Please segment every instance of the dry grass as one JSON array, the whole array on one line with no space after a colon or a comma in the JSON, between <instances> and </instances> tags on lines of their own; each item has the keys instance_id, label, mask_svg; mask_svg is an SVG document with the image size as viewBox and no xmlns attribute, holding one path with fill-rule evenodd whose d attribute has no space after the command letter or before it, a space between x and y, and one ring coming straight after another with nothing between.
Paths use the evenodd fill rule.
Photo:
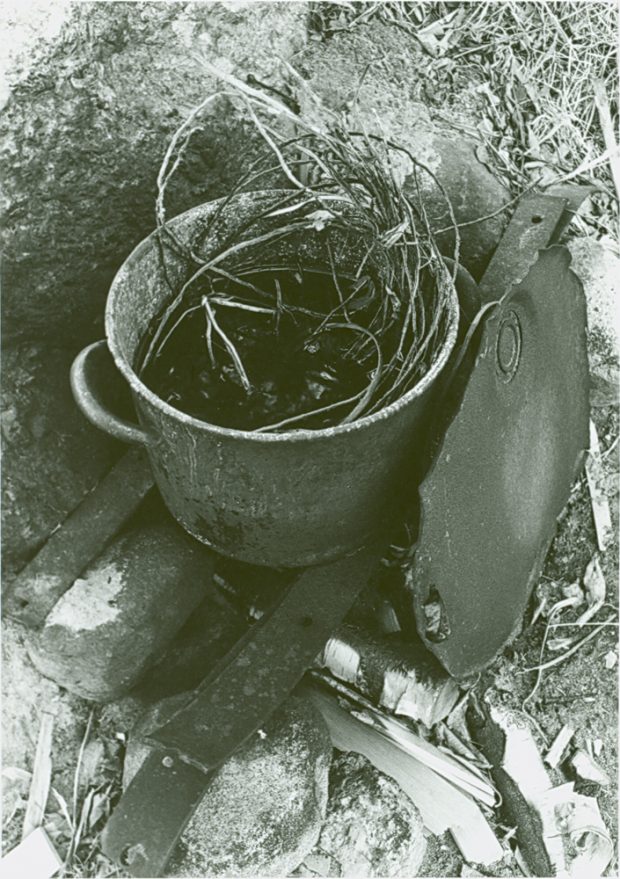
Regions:
<instances>
[{"instance_id":1,"label":"dry grass","mask_svg":"<svg viewBox=\"0 0 620 879\"><path fill-rule=\"evenodd\" d=\"M618 213L617 200L610 171L610 152L595 99L597 89L607 98L613 127L617 132L618 110L617 4L587 0L521 2L517 0L470 2L406 2L321 4L322 17L315 16L315 25L327 39L333 33L363 24L375 17L407 31L425 54L427 77L455 74L469 78L482 118L475 133L484 144L478 155L515 195L533 184L543 186L566 181L595 186L597 191L575 226L582 234L615 235Z\"/></svg>"},{"instance_id":2,"label":"dry grass","mask_svg":"<svg viewBox=\"0 0 620 879\"><path fill-rule=\"evenodd\" d=\"M449 333L453 285L458 263L458 233L451 273L445 265L428 222L419 183L422 175L429 175L444 195L456 231L456 222L448 198L434 174L404 148L382 137L344 130L339 118L325 109L321 129L305 121L280 102L213 68L228 90L211 95L191 112L172 138L159 172L156 212L162 271L167 279L166 254L181 255L191 269L180 289L171 289L171 299L155 329L142 364L145 369L162 354L166 343L190 313L204 311L206 346L212 369L222 371L222 364L233 363L236 381L250 397L255 390L238 350L220 324L215 310L225 307L274 317L276 332L283 311L313 317L305 344L310 345L327 333L349 331L345 357L359 364L367 375L367 387L352 397L253 429L262 431L321 426L329 413L329 423L345 424L376 411L400 398L431 368ZM200 255L181 243L166 222L165 194L205 110L224 98L241 103L271 152L257 160L224 200L220 202L203 235L205 252ZM311 236L321 239L327 252L336 298L320 312L311 312L306 302L283 301L280 287L260 289L245 276L264 260L264 247L286 238L297 253L300 273L303 268L301 241ZM280 171L285 187L266 208L262 200L251 215L240 217L223 242L208 234L242 190L256 188L274 170ZM346 297L336 270L346 252L352 261ZM415 193L406 195L401 184L403 157L415 183ZM231 281L243 289L243 299L226 286Z\"/></svg>"}]
</instances>

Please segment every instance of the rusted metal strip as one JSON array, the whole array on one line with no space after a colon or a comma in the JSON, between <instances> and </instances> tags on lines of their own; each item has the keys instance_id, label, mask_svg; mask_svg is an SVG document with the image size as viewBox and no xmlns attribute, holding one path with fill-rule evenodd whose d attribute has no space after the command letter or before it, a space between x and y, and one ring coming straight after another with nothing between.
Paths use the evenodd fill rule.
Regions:
<instances>
[{"instance_id":1,"label":"rusted metal strip","mask_svg":"<svg viewBox=\"0 0 620 879\"><path fill-rule=\"evenodd\" d=\"M376 547L323 566L306 569L289 588L275 608L247 633L194 693L189 701L169 722L148 737L155 750L146 760L123 795L104 832L103 847L105 854L120 864L134 876L160 876L211 777L211 772L219 766L253 733L259 728L293 689L352 605L380 559L381 553Z\"/></svg>"},{"instance_id":2,"label":"rusted metal strip","mask_svg":"<svg viewBox=\"0 0 620 879\"><path fill-rule=\"evenodd\" d=\"M543 195L530 195L521 199L500 242L495 251L479 285L483 303L491 302L500 298L525 277L538 258L539 251L554 241L560 229L564 227L566 217L567 199Z\"/></svg>"}]
</instances>

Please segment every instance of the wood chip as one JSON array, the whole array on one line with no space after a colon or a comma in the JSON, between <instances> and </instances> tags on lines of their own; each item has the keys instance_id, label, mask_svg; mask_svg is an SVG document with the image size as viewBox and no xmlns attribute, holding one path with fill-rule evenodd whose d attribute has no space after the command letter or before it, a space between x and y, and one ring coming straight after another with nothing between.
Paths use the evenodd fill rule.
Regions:
<instances>
[{"instance_id":1,"label":"wood chip","mask_svg":"<svg viewBox=\"0 0 620 879\"><path fill-rule=\"evenodd\" d=\"M600 564L598 556L594 556L588 565L584 574L583 582L587 600L589 605L592 605L604 602L606 595L606 585Z\"/></svg>"},{"instance_id":2,"label":"wood chip","mask_svg":"<svg viewBox=\"0 0 620 879\"><path fill-rule=\"evenodd\" d=\"M0 873L3 879L49 879L62 867L63 862L54 848L43 828L39 827L22 840L18 846L10 851L0 862Z\"/></svg>"},{"instance_id":3,"label":"wood chip","mask_svg":"<svg viewBox=\"0 0 620 879\"><path fill-rule=\"evenodd\" d=\"M565 751L569 743L574 735L575 731L570 725L564 725L558 734L548 751L544 759L547 764L552 768L556 768L560 762Z\"/></svg>"},{"instance_id":4,"label":"wood chip","mask_svg":"<svg viewBox=\"0 0 620 879\"><path fill-rule=\"evenodd\" d=\"M606 583L597 554L591 560L586 569L583 579L583 585L586 596L588 607L576 620L576 625L582 627L596 615L605 602L606 594Z\"/></svg>"},{"instance_id":5,"label":"wood chip","mask_svg":"<svg viewBox=\"0 0 620 879\"><path fill-rule=\"evenodd\" d=\"M541 803L541 809L543 820L553 825L555 833L569 843L566 847L566 859L556 864L557 876L563 873L572 879L594 879L603 875L613 856L613 844L601 816L596 798L576 794L572 782L551 789Z\"/></svg>"},{"instance_id":6,"label":"wood chip","mask_svg":"<svg viewBox=\"0 0 620 879\"><path fill-rule=\"evenodd\" d=\"M571 757L569 763L577 776L582 780L595 783L602 786L608 786L611 782L610 777L605 773L591 756L584 749L577 749Z\"/></svg>"},{"instance_id":7,"label":"wood chip","mask_svg":"<svg viewBox=\"0 0 620 879\"><path fill-rule=\"evenodd\" d=\"M603 468L599 438L594 422L590 419L590 447L585 467L598 546L601 552L605 551L613 534L612 524L609 501L603 487Z\"/></svg>"},{"instance_id":8,"label":"wood chip","mask_svg":"<svg viewBox=\"0 0 620 879\"><path fill-rule=\"evenodd\" d=\"M358 720L338 704L338 700L321 690L318 686L307 684L307 689L326 721L334 746L340 750L361 753L382 772L394 779L419 809L425 825L430 832L439 835L449 830L465 860L488 866L502 859L503 850L482 812L474 800L421 762L399 748L385 736Z\"/></svg>"},{"instance_id":9,"label":"wood chip","mask_svg":"<svg viewBox=\"0 0 620 879\"><path fill-rule=\"evenodd\" d=\"M23 840L42 824L50 788L52 768L51 755L52 738L54 722L54 715L49 712L42 712L38 739L32 773L32 777L22 831Z\"/></svg>"}]
</instances>

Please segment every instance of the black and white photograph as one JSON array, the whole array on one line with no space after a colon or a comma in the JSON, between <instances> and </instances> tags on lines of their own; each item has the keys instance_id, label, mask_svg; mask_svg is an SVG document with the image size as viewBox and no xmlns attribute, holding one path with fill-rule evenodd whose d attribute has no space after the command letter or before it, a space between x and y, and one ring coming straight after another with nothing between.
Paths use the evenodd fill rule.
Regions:
<instances>
[{"instance_id":1,"label":"black and white photograph","mask_svg":"<svg viewBox=\"0 0 620 879\"><path fill-rule=\"evenodd\" d=\"M0 0L0 149L2 682L1 686L2 879L128 879L132 877L390 879L486 877L618 877L618 783L620 268L619 6L617 0Z\"/></svg>"}]
</instances>

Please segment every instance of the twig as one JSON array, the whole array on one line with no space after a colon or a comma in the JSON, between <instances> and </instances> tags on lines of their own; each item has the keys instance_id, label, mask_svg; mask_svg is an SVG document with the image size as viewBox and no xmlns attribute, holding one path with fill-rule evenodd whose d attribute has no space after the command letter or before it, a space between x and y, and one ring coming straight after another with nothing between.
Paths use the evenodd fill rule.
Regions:
<instances>
[{"instance_id":1,"label":"twig","mask_svg":"<svg viewBox=\"0 0 620 879\"><path fill-rule=\"evenodd\" d=\"M611 621L609 618L599 625L590 633L575 644L570 649L560 656L534 667L523 669L522 673L537 671L539 672L558 665L566 660L576 652L586 643L598 635Z\"/></svg>"}]
</instances>

